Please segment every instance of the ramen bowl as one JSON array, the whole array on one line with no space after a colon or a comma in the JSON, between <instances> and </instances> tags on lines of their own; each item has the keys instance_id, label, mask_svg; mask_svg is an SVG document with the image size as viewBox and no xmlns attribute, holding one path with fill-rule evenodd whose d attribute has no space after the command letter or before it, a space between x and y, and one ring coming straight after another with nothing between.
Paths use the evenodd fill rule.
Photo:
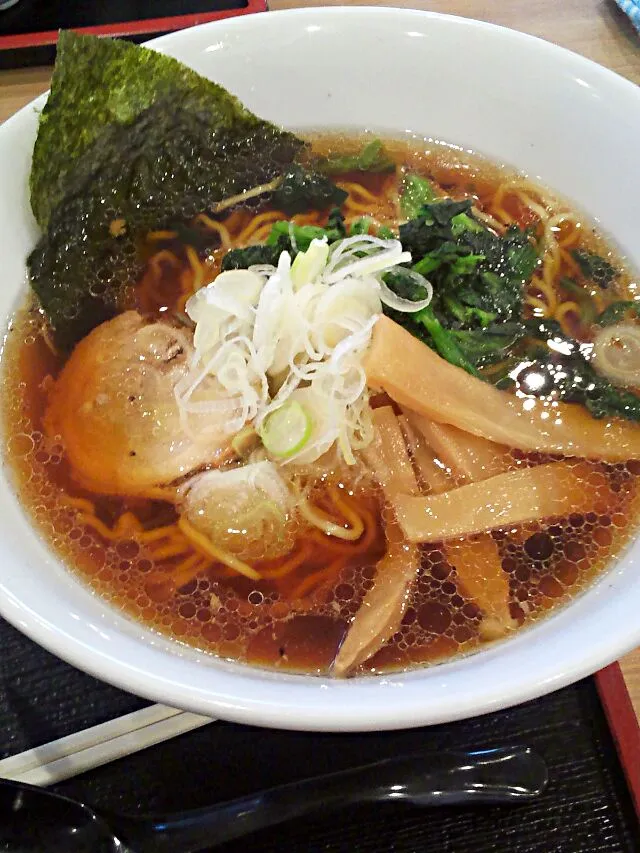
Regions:
<instances>
[{"instance_id":1,"label":"ramen bowl","mask_svg":"<svg viewBox=\"0 0 640 853\"><path fill-rule=\"evenodd\" d=\"M636 159L640 128L640 89L582 57L534 38L471 20L401 9L324 8L248 16L186 30L155 40L150 46L175 57L238 95L251 110L281 125L300 130L367 130L398 138L406 136L444 140L513 167L560 192L593 219L634 269L640 269L636 208L640 185ZM489 712L545 694L598 670L640 643L640 543L630 546L587 591L544 620L476 654L417 670L342 680L269 671L218 659L164 637L134 622L89 592L80 580L54 556L21 509L5 470L0 483L0 613L28 636L73 665L123 689L166 704L243 723L304 730L346 731L390 729L438 723ZM0 127L0 254L3 269L0 312L6 322L25 295L25 258L38 237L28 200L28 175L42 97Z\"/></svg>"}]
</instances>

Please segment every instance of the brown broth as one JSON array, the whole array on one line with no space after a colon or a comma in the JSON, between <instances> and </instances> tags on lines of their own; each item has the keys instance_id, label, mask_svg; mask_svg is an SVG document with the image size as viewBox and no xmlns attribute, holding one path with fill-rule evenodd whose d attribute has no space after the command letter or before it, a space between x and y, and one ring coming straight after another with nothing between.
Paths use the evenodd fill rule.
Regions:
<instances>
[{"instance_id":1,"label":"brown broth","mask_svg":"<svg viewBox=\"0 0 640 853\"><path fill-rule=\"evenodd\" d=\"M149 579L172 567L171 558L159 562L135 534L110 541L79 519L77 511L64 503L68 495L94 501L99 519L110 529L124 511L133 511L147 530L173 522L176 511L161 501L128 500L91 494L76 484L60 443L44 435L43 420L48 391L62 365L44 341L37 311L27 307L15 316L5 344L3 375L5 454L20 499L43 538L98 596L154 630L211 653L257 665L326 674L364 594L373 584L375 565L384 552L384 519L388 510L367 478L352 481L339 471L317 484L317 500L324 502L329 484L344 486L356 508L367 511L375 521L369 545L308 594L295 596L296 588L331 560L329 547L318 543L300 567L279 581L253 581L231 574L216 563L175 591ZM566 603L587 588L632 537L638 520L637 478L640 464L606 465L593 463L593 476L609 481L611 501L594 512L492 532L509 579L511 615L521 626ZM418 666L476 650L482 643L479 633L481 611L464 595L442 544L422 548L422 565L400 631L364 668L367 673ZM471 194L482 211L509 174L508 170L437 144L429 148L390 142L397 162L426 175L455 198ZM165 273L161 289L150 293L148 280L142 289L144 308L151 311L175 304L180 288ZM588 226L581 226L576 244L612 256L606 242ZM317 152L357 149L361 140L314 137ZM531 224L531 212L514 198L505 200L505 209L522 226ZM344 180L356 180L372 194L382 192L385 176L344 175ZM222 252L215 252L207 259L207 281L215 275ZM618 298L634 288L629 274L620 276ZM254 215L239 213L233 226L240 232ZM513 451L513 466L542 459L533 460ZM165 248L179 251L169 240Z\"/></svg>"}]
</instances>

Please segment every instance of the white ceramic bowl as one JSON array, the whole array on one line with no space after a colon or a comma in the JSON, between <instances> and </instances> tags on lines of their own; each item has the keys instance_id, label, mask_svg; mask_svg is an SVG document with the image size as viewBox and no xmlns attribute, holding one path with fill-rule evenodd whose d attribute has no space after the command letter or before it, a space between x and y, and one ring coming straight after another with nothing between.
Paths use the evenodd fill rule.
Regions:
<instances>
[{"instance_id":1,"label":"white ceramic bowl","mask_svg":"<svg viewBox=\"0 0 640 853\"><path fill-rule=\"evenodd\" d=\"M207 25L155 40L153 47L174 56L230 89L258 114L292 128L366 128L399 136L408 132L457 143L514 166L565 194L601 223L636 268L640 269L637 204L640 197L640 88L578 56L531 37L469 20L397 9L327 8L255 15ZM495 710L552 691L598 669L640 643L640 543L633 546L589 591L564 610L509 641L467 658L412 673L344 681L272 673L215 660L162 638L127 619L91 595L35 535L3 476L0 482L0 613L39 643L76 666L122 688L163 703L240 722L312 730L372 730L436 723ZM25 256L37 237L27 198L27 180L40 98L0 128L0 317L9 316L25 288Z\"/></svg>"}]
</instances>

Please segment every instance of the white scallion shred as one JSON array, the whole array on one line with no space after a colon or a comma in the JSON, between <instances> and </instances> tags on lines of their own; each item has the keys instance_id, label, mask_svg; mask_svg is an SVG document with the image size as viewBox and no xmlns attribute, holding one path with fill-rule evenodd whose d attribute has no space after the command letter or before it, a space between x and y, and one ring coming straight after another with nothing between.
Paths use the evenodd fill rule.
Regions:
<instances>
[{"instance_id":1,"label":"white scallion shred","mask_svg":"<svg viewBox=\"0 0 640 853\"><path fill-rule=\"evenodd\" d=\"M412 260L399 241L360 234L331 244L314 238L306 252L298 254L292 264L289 252L281 253L277 267L265 264L225 272L195 294L186 304L186 313L195 324L194 343L195 353L189 373L174 389L184 427L188 428L190 415L211 415L212 420L224 421L230 436L249 423L261 434L278 423L276 455L279 464L310 464L336 445L346 463L355 463L355 453L370 444L373 432L365 373L361 364L383 304L401 312L419 311L431 302L432 286L424 277L406 267L402 270L426 291L425 299L413 302L398 296L382 281L385 273ZM280 431L290 421L303 436L283 436ZM216 388L216 399L207 399L210 387Z\"/></svg>"}]
</instances>

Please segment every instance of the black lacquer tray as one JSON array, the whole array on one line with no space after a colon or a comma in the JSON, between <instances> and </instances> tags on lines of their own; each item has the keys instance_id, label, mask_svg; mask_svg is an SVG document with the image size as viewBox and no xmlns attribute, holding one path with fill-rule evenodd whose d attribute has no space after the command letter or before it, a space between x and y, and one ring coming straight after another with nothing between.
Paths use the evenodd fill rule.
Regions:
<instances>
[{"instance_id":1,"label":"black lacquer tray","mask_svg":"<svg viewBox=\"0 0 640 853\"><path fill-rule=\"evenodd\" d=\"M434 727L376 734L336 735L275 731L217 722L57 785L56 790L105 808L133 812L166 811L201 806L265 787L381 758L414 751L524 744L536 748L549 764L550 786L538 801L522 806L416 810L400 806L369 806L288 824L217 848L224 853L330 853L581 853L635 853L640 850L640 829L634 809L632 788L640 765L637 726L617 665L600 675L516 708L466 721ZM48 654L4 622L0 621L1 674L0 683L0 752L4 757L145 706L145 701L97 681Z\"/></svg>"}]
</instances>

